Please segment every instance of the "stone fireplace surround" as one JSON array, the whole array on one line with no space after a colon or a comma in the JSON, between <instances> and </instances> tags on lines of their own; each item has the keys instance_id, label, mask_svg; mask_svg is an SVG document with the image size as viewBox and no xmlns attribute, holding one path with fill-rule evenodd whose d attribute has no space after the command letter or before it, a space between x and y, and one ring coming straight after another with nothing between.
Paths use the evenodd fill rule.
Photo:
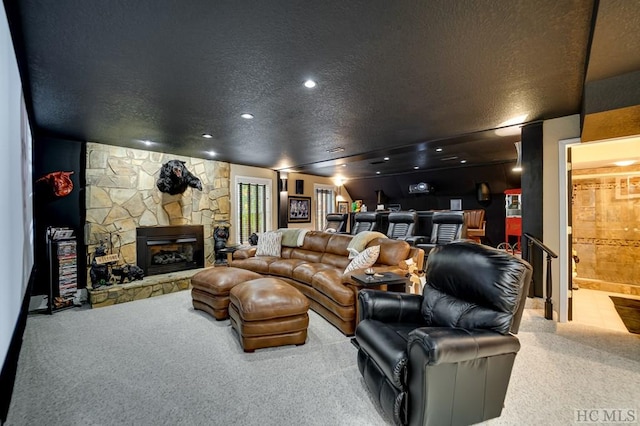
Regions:
<instances>
[{"instance_id":1,"label":"stone fireplace surround","mask_svg":"<svg viewBox=\"0 0 640 426\"><path fill-rule=\"evenodd\" d=\"M202 225L204 232L204 266L211 266L215 261L213 229L218 223L230 223L230 163L113 146L89 142L87 146L86 163L86 211L85 234L88 240L87 253L90 265L96 247L101 240L107 240L111 231L114 252L120 252L120 264L136 264L136 227L183 225ZM90 287L90 278L87 271L87 277L89 297L93 307L115 304L188 288L188 279L196 270L175 274L168 274L165 281L161 275L122 285L117 284L94 290ZM183 194L171 195L160 192L155 185L162 164L173 159L184 161L186 168L200 179L203 187L202 192L189 187Z\"/></svg>"}]
</instances>

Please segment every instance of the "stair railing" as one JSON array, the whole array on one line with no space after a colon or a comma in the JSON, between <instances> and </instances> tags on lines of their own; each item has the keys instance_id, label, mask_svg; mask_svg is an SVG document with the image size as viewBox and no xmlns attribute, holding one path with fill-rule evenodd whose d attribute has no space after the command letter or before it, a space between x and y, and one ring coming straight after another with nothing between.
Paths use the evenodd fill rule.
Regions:
<instances>
[{"instance_id":1,"label":"stair railing","mask_svg":"<svg viewBox=\"0 0 640 426\"><path fill-rule=\"evenodd\" d=\"M556 258L559 256L541 242L541 241L530 234L524 233L523 235L525 238L528 247L526 260L531 264L531 259L533 244L546 253L546 261L547 267L545 284L546 292L544 311L545 319L553 319L552 285L552 273L551 266L552 258Z\"/></svg>"}]
</instances>

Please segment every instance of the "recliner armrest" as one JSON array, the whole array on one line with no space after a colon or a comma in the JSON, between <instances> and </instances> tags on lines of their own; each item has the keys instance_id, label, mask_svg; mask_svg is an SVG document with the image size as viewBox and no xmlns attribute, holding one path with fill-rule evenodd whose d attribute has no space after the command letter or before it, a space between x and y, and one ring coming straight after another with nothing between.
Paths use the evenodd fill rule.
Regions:
<instances>
[{"instance_id":1,"label":"recliner armrest","mask_svg":"<svg viewBox=\"0 0 640 426\"><path fill-rule=\"evenodd\" d=\"M440 327L425 327L412 330L409 335L408 345L409 359L417 362L421 365L427 364L432 365L447 363L454 363L509 353L517 353L521 347L518 338L512 334L505 335L489 330L468 330L460 328Z\"/></svg>"},{"instance_id":2,"label":"recliner armrest","mask_svg":"<svg viewBox=\"0 0 640 426\"><path fill-rule=\"evenodd\" d=\"M422 296L414 294L394 292L390 292L368 289L363 289L358 293L359 313L359 321L366 319L372 319L387 323L425 323L421 313Z\"/></svg>"},{"instance_id":3,"label":"recliner armrest","mask_svg":"<svg viewBox=\"0 0 640 426\"><path fill-rule=\"evenodd\" d=\"M429 241L429 237L423 236L409 236L403 239L410 244L410 245L415 246L418 244L422 244L427 242Z\"/></svg>"}]
</instances>

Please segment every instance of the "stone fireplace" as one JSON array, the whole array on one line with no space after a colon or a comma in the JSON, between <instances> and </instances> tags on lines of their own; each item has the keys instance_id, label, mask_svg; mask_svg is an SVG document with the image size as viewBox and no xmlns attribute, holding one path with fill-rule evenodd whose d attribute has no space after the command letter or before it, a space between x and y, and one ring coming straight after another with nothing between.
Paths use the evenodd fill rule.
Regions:
<instances>
[{"instance_id":1,"label":"stone fireplace","mask_svg":"<svg viewBox=\"0 0 640 426\"><path fill-rule=\"evenodd\" d=\"M198 226L202 231L202 238L191 248L176 249L169 247L168 251L176 251L175 257L167 252L167 263L181 258L180 253L188 258L191 249L200 267L212 266L215 261L213 231L215 223L230 222L230 163L106 145L88 142L86 158L86 211L85 232L88 260L92 260L97 246L109 239L106 245L119 255L118 265L129 264L139 266L137 241L139 228ZM202 191L188 187L183 194L171 195L160 192L155 186L162 164L174 159L184 161L187 169L201 180ZM159 274L134 283L138 286L152 279L162 291L155 287L150 293L145 289L139 293L153 295L167 293L157 281L163 275L186 275L190 271L166 272L171 267L156 265L151 268L151 273ZM114 304L142 297L134 294L114 297ZM120 287L134 287L133 283L125 283L124 286L114 285L100 290L116 294ZM87 270L87 281L90 286L89 270ZM104 304L112 304L109 297ZM174 241L174 245L184 243ZM150 275L148 267L146 275Z\"/></svg>"},{"instance_id":2,"label":"stone fireplace","mask_svg":"<svg viewBox=\"0 0 640 426\"><path fill-rule=\"evenodd\" d=\"M204 267L203 227L199 225L185 225L181 226L138 227L136 240L137 266L144 270L145 276L155 275Z\"/></svg>"}]
</instances>

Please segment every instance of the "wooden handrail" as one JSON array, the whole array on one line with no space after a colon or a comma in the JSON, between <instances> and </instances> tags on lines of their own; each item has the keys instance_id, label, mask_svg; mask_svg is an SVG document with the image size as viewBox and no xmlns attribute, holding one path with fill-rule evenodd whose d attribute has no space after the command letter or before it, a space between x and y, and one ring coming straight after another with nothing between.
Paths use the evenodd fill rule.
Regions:
<instances>
[{"instance_id":1,"label":"wooden handrail","mask_svg":"<svg viewBox=\"0 0 640 426\"><path fill-rule=\"evenodd\" d=\"M538 239L528 233L526 233L522 234L534 244L539 247L549 255L553 258L557 258L559 256L556 254L549 248L545 245Z\"/></svg>"},{"instance_id":2,"label":"wooden handrail","mask_svg":"<svg viewBox=\"0 0 640 426\"><path fill-rule=\"evenodd\" d=\"M527 251L527 261L531 264L531 249L535 243L535 245L547 254L546 262L547 262L546 284L545 311L545 319L553 319L552 289L552 275L551 266L552 258L558 258L557 254L555 253L545 245L540 240L528 233L524 233L523 235L527 241L528 250Z\"/></svg>"}]
</instances>

